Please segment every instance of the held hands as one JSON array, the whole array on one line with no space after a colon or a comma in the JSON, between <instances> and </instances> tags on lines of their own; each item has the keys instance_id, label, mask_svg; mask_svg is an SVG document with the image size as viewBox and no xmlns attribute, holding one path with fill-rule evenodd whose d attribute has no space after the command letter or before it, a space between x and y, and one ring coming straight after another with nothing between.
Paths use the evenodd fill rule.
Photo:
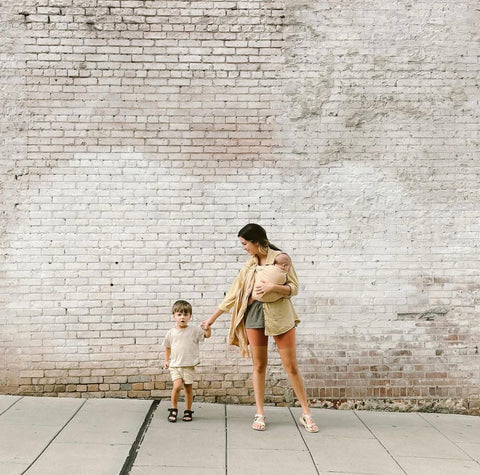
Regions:
<instances>
[{"instance_id":1,"label":"held hands","mask_svg":"<svg viewBox=\"0 0 480 475\"><path fill-rule=\"evenodd\" d=\"M164 364L163 370L164 369L169 369L169 361L165 361Z\"/></svg>"},{"instance_id":2,"label":"held hands","mask_svg":"<svg viewBox=\"0 0 480 475\"><path fill-rule=\"evenodd\" d=\"M216 320L223 312L222 310L218 309L210 316L210 317L201 322L201 327L204 331L208 331L213 324Z\"/></svg>"}]
</instances>

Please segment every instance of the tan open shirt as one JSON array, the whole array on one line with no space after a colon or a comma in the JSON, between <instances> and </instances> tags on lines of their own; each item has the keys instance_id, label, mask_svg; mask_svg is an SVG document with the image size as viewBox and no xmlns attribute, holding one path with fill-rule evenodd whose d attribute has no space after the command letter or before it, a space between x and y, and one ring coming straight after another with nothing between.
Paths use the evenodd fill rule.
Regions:
<instances>
[{"instance_id":1,"label":"tan open shirt","mask_svg":"<svg viewBox=\"0 0 480 475\"><path fill-rule=\"evenodd\" d=\"M263 303L265 319L265 334L272 336L283 334L295 326L300 321L296 313L290 298L298 294L298 280L296 272L293 265L287 274L286 284L291 287L291 295L273 302ZM229 289L224 299L218 308L224 312L229 312L232 307L237 303L236 308L241 309L238 315L232 315L232 323L237 330L237 334L233 344L237 344L240 348L243 354L248 353L247 342L244 325L240 325L240 321L243 317L246 309L244 305L239 305L237 299L242 298L244 299L249 296L243 295L247 280L253 282L251 273L256 270L258 263L258 259L254 256L245 263ZM266 265L273 265L276 256L282 252L269 249L266 261Z\"/></svg>"}]
</instances>

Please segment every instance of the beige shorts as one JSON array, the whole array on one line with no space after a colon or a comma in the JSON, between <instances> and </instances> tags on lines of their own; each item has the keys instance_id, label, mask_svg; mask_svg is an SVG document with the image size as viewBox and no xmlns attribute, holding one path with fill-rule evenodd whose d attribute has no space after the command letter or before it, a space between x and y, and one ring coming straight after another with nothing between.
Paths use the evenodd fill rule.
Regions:
<instances>
[{"instance_id":1,"label":"beige shorts","mask_svg":"<svg viewBox=\"0 0 480 475\"><path fill-rule=\"evenodd\" d=\"M193 384L195 376L195 369L194 365L189 367L177 367L169 368L172 380L173 381L180 379L182 379L184 383L188 385Z\"/></svg>"}]
</instances>

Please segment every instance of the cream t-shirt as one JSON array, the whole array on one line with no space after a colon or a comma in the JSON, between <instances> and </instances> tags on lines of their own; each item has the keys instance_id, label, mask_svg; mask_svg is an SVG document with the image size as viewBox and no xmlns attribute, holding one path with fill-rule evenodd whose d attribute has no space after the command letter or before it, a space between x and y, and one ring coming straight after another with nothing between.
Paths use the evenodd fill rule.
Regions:
<instances>
[{"instance_id":1,"label":"cream t-shirt","mask_svg":"<svg viewBox=\"0 0 480 475\"><path fill-rule=\"evenodd\" d=\"M171 351L169 367L179 367L194 366L198 365L200 361L199 354L199 342L204 340L205 337L203 329L199 327L188 327L184 329L171 328L167 333L163 342L163 346L167 348L171 348Z\"/></svg>"}]
</instances>

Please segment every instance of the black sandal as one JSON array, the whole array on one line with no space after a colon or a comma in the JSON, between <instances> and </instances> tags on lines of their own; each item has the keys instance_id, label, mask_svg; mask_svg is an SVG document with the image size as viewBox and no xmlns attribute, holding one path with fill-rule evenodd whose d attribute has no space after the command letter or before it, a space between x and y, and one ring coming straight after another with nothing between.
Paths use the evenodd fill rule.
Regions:
<instances>
[{"instance_id":1,"label":"black sandal","mask_svg":"<svg viewBox=\"0 0 480 475\"><path fill-rule=\"evenodd\" d=\"M189 410L185 410L184 412L183 421L188 422L192 421L193 417L192 416L194 412L194 411Z\"/></svg>"},{"instance_id":2,"label":"black sandal","mask_svg":"<svg viewBox=\"0 0 480 475\"><path fill-rule=\"evenodd\" d=\"M168 421L174 423L177 421L178 409L176 408L169 408L168 410L169 412Z\"/></svg>"}]
</instances>

